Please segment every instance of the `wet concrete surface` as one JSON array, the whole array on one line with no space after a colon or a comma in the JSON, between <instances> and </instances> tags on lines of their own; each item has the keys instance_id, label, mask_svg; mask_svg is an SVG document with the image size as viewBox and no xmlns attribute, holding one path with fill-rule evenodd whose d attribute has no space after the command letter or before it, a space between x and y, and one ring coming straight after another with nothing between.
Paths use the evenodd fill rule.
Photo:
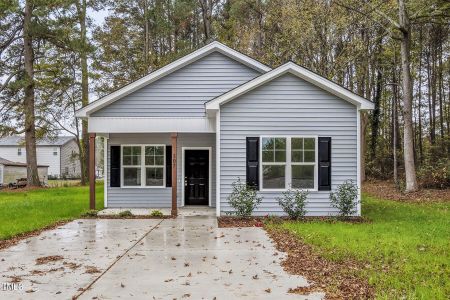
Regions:
<instances>
[{"instance_id":1,"label":"wet concrete surface","mask_svg":"<svg viewBox=\"0 0 450 300\"><path fill-rule=\"evenodd\" d=\"M101 219L77 220L54 230L47 231L36 237L31 237L10 248L0 251L0 283L15 282L17 287L20 283L23 290L5 291L0 288L0 299L96 299L314 299L320 299L324 295L317 293L302 296L288 293L288 289L307 285L306 279L300 276L290 275L283 271L280 262L284 257L284 253L278 252L271 241L261 228L217 228L216 218L209 216L182 216L175 219L156 220L152 219ZM36 259L50 256L50 261L42 264L36 264Z\"/></svg>"}]
</instances>

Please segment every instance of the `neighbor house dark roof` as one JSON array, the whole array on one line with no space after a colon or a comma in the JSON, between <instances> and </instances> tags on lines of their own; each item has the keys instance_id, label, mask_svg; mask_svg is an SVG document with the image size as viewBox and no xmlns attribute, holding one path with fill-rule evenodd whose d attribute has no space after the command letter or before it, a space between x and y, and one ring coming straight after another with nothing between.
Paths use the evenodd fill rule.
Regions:
<instances>
[{"instance_id":1,"label":"neighbor house dark roof","mask_svg":"<svg viewBox=\"0 0 450 300\"><path fill-rule=\"evenodd\" d=\"M19 166L26 167L27 165L26 163L16 162L10 161L6 159L0 157L0 165L9 166ZM48 167L48 165L38 165L38 167Z\"/></svg>"},{"instance_id":2,"label":"neighbor house dark roof","mask_svg":"<svg viewBox=\"0 0 450 300\"><path fill-rule=\"evenodd\" d=\"M72 136L57 136L59 137L51 138L46 138L38 140L37 141L37 145L40 146L61 146L74 139L76 138ZM1 138L0 141L0 146L14 146L23 145L25 144L23 136L7 136L9 137Z\"/></svg>"}]
</instances>

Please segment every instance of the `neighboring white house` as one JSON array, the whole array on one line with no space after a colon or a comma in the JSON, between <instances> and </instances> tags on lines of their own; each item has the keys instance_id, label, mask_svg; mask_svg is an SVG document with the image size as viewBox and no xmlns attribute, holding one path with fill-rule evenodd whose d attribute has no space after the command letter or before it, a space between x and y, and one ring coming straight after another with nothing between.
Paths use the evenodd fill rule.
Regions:
<instances>
[{"instance_id":1,"label":"neighboring white house","mask_svg":"<svg viewBox=\"0 0 450 300\"><path fill-rule=\"evenodd\" d=\"M280 215L284 213L277 200L288 189L308 190L307 216L323 216L336 214L337 210L330 204L329 193L347 180L352 180L360 187L361 140L360 111L374 109L372 102L321 76L292 62L287 63L273 69L218 42L213 42L84 107L77 112L77 117L88 120L91 139L96 135L105 138L105 207L172 207L172 213L176 214L177 206L200 205L216 207L217 216L232 211L228 199L234 182L240 179L255 188L263 199L254 215ZM361 213L359 204L357 214Z\"/></svg>"},{"instance_id":2,"label":"neighboring white house","mask_svg":"<svg viewBox=\"0 0 450 300\"><path fill-rule=\"evenodd\" d=\"M17 162L13 162L0 157L0 186L4 186L8 185L12 183L16 183L18 179L27 178L27 167L26 163ZM47 184L48 176L48 166L44 165L38 165L38 173L40 181L44 184Z\"/></svg>"},{"instance_id":3,"label":"neighboring white house","mask_svg":"<svg viewBox=\"0 0 450 300\"><path fill-rule=\"evenodd\" d=\"M37 153L37 163L41 165L48 165L48 175L52 177L56 177L79 178L81 173L78 153L79 153L75 137L67 136L60 136L52 139L45 138L37 141L37 145L36 149ZM17 162L26 163L26 150L23 136L10 136L0 139L0 157L13 162Z\"/></svg>"}]
</instances>

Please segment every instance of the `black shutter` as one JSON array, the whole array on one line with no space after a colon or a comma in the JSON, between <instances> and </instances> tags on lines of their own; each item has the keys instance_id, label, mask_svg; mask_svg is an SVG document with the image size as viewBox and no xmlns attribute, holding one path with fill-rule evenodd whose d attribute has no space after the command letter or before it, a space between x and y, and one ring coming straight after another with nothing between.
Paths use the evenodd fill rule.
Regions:
<instances>
[{"instance_id":1,"label":"black shutter","mask_svg":"<svg viewBox=\"0 0 450 300\"><path fill-rule=\"evenodd\" d=\"M172 146L166 145L166 154L165 152L166 158L166 187L172 187Z\"/></svg>"},{"instance_id":2,"label":"black shutter","mask_svg":"<svg viewBox=\"0 0 450 300\"><path fill-rule=\"evenodd\" d=\"M119 146L111 146L110 149L110 186L113 187L120 187L121 167L120 169L121 161L121 147Z\"/></svg>"},{"instance_id":3,"label":"black shutter","mask_svg":"<svg viewBox=\"0 0 450 300\"><path fill-rule=\"evenodd\" d=\"M246 140L246 184L258 190L259 190L259 137L247 137Z\"/></svg>"},{"instance_id":4,"label":"black shutter","mask_svg":"<svg viewBox=\"0 0 450 300\"><path fill-rule=\"evenodd\" d=\"M318 190L331 190L331 137L318 137L318 162L319 166L318 171Z\"/></svg>"}]
</instances>

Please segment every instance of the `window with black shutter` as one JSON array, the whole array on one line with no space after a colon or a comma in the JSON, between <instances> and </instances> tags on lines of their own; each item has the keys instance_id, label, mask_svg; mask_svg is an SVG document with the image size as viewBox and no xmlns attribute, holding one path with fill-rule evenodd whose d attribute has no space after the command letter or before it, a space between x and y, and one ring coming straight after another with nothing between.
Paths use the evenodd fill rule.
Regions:
<instances>
[{"instance_id":1,"label":"window with black shutter","mask_svg":"<svg viewBox=\"0 0 450 300\"><path fill-rule=\"evenodd\" d=\"M110 186L113 187L120 187L120 181L121 173L120 175L121 169L120 165L121 157L121 147L119 146L111 146L110 149Z\"/></svg>"},{"instance_id":2,"label":"window with black shutter","mask_svg":"<svg viewBox=\"0 0 450 300\"><path fill-rule=\"evenodd\" d=\"M319 161L318 182L318 190L331 190L331 137L319 137L318 142L318 157Z\"/></svg>"},{"instance_id":3,"label":"window with black shutter","mask_svg":"<svg viewBox=\"0 0 450 300\"><path fill-rule=\"evenodd\" d=\"M246 184L258 190L259 190L259 137L247 137L246 142Z\"/></svg>"}]
</instances>

